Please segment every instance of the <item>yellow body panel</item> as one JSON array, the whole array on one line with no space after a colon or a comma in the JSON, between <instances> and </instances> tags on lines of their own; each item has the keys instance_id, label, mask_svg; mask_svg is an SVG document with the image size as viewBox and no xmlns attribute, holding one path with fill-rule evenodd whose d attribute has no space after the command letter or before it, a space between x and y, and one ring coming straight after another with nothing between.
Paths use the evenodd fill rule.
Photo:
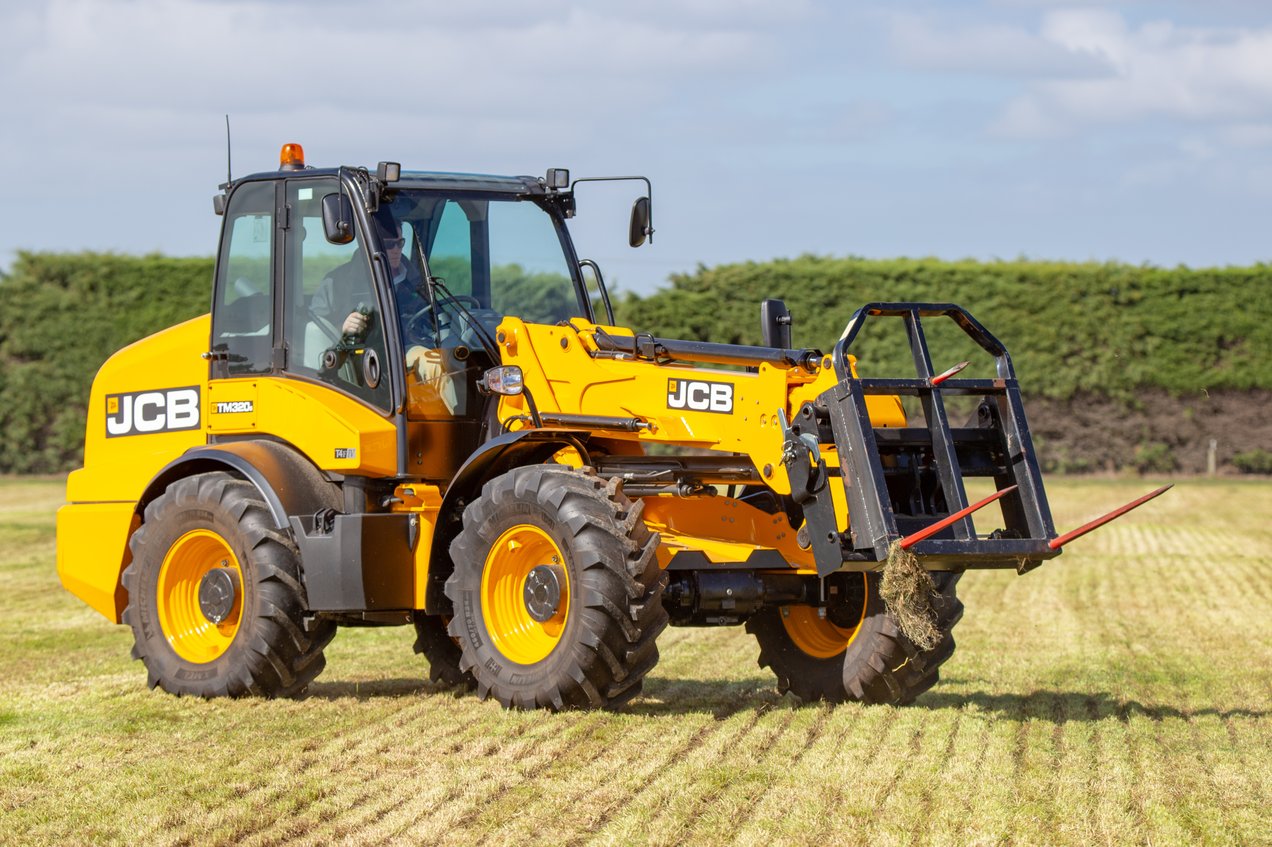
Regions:
<instances>
[{"instance_id":1,"label":"yellow body panel","mask_svg":"<svg viewBox=\"0 0 1272 847\"><path fill-rule=\"evenodd\" d=\"M320 468L346 474L389 476L396 473L396 430L392 421L352 397L322 384L280 377L220 379L208 385L208 417L210 430L219 434L264 434L276 436L292 444ZM219 403L242 403L253 399L253 412L217 413ZM239 409L244 406L231 405L226 408Z\"/></svg>"},{"instance_id":2,"label":"yellow body panel","mask_svg":"<svg viewBox=\"0 0 1272 847\"><path fill-rule=\"evenodd\" d=\"M419 516L419 536L414 553L414 609L425 609L432 546L443 496L439 487L429 485L416 484L398 486L394 494L398 502L393 505L392 511L413 513Z\"/></svg>"},{"instance_id":3,"label":"yellow body panel","mask_svg":"<svg viewBox=\"0 0 1272 847\"><path fill-rule=\"evenodd\" d=\"M197 414L190 422L189 391L199 398L197 409L205 408L207 363L200 354L208 349L210 319L206 315L177 325L124 348L105 361L92 385L87 413L84 467L68 475L67 504L58 511L57 552L58 574L65 588L112 621L119 623L125 599L119 577L129 561L128 540L136 524L136 502L159 469L188 449L206 442ZM163 428L150 430L158 421Z\"/></svg>"},{"instance_id":4,"label":"yellow body panel","mask_svg":"<svg viewBox=\"0 0 1272 847\"><path fill-rule=\"evenodd\" d=\"M134 502L117 503L83 503L64 505L57 512L57 570L62 586L115 624L120 622L127 595L120 584L120 575L131 559L128 548L128 539L139 524Z\"/></svg>"},{"instance_id":5,"label":"yellow body panel","mask_svg":"<svg viewBox=\"0 0 1272 847\"><path fill-rule=\"evenodd\" d=\"M580 332L571 327L528 325L514 318L505 318L498 330L503 363L519 366L540 412L641 418L651 425L641 433L606 433L608 437L747 455L764 477L765 483L779 494L790 494L790 483L781 462L783 437L779 413L790 419L804 401L811 400L837 382L828 358L816 372L761 363L754 372L674 364L661 364L628 358L593 358L595 326L577 321ZM898 397L870 397L868 406L874 426L904 426L905 419ZM699 388L702 409L672 408L672 397L683 393L680 382ZM500 420L529 413L524 396L502 398ZM614 336L628 332L617 328L602 328ZM711 393L715 386L723 386L719 400Z\"/></svg>"},{"instance_id":6,"label":"yellow body panel","mask_svg":"<svg viewBox=\"0 0 1272 847\"><path fill-rule=\"evenodd\" d=\"M137 427L127 395L157 394L165 398L189 386L199 392L199 409L206 409L207 362L200 355L208 349L211 319L205 315L168 329L121 349L104 363L93 382L88 408L83 469L70 473L66 498L72 502L137 501L157 471L189 448L205 443L206 437L196 418L194 428L112 434L112 423L117 432L125 422ZM168 409L146 401L141 406L145 416L167 415ZM131 398L132 406L144 400L144 395Z\"/></svg>"},{"instance_id":7,"label":"yellow body panel","mask_svg":"<svg viewBox=\"0 0 1272 847\"><path fill-rule=\"evenodd\" d=\"M685 551L701 551L712 564L745 562L754 551L769 549L776 550L789 562L800 566L800 572L816 572L811 550L803 550L797 544L796 533L785 514L770 514L735 499L720 497L681 498L672 496L646 497L642 517L649 528L660 533L660 546L657 554L660 566L666 568L677 553Z\"/></svg>"},{"instance_id":8,"label":"yellow body panel","mask_svg":"<svg viewBox=\"0 0 1272 847\"><path fill-rule=\"evenodd\" d=\"M120 350L105 362L93 382L88 406L84 467L68 475L67 504L58 514L58 571L65 587L109 619L119 622L124 594L119 587L138 500L160 469L192 448L206 444L209 435L271 434L291 443L324 470L380 476L390 475L396 471L396 432L392 421L351 397L323 384L273 377L208 380L208 364L202 355L209 347L211 317L204 315L160 332Z\"/></svg>"}]
</instances>

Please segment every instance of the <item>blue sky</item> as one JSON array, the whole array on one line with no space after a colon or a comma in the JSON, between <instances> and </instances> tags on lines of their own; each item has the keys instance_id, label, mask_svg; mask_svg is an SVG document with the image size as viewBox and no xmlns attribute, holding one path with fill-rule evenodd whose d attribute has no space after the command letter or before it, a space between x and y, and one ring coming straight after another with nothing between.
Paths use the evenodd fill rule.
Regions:
<instances>
[{"instance_id":1,"label":"blue sky","mask_svg":"<svg viewBox=\"0 0 1272 847\"><path fill-rule=\"evenodd\" d=\"M299 140L315 166L397 160L410 168L540 174L549 166L568 166L576 176L641 173L653 178L656 235L652 246L633 252L623 243L631 188L591 185L581 191L575 238L623 289L646 291L699 264L815 254L1100 260L1192 266L1244 264L1268 259L1272 178L1272 8L1266 2L1052 2L1045 0L819 3L812 0L656 0L622 5L551 0L456 3L311 0L0 0L0 81L10 101L0 133L8 199L0 216L0 266L22 249L211 255L219 228L209 200L225 174L224 113L232 115L235 175L275 168L280 144Z\"/></svg>"}]
</instances>

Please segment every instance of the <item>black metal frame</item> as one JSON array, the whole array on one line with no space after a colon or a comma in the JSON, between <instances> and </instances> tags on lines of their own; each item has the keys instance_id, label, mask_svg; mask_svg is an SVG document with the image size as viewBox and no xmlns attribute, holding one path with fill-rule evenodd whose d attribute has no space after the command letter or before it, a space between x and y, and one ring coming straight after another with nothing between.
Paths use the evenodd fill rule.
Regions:
<instances>
[{"instance_id":1,"label":"black metal frame","mask_svg":"<svg viewBox=\"0 0 1272 847\"><path fill-rule=\"evenodd\" d=\"M1046 544L1055 533L1011 358L1003 344L962 308L953 304L905 303L870 303L855 312L831 356L840 383L818 397L816 417L827 417L839 455L841 479L847 498L851 529L840 540L841 556L834 569L871 569L865 562L885 562L892 542L922 525L929 525L944 515L898 518L891 501L880 448L929 450L945 501L946 516L969 505L963 482L965 476L993 476L998 491L1015 484L1018 489L1001 499L1005 527L989 536L977 536L970 515L937 535L910 548L928 570L1009 567L1026 570L1058 554ZM852 375L847 352L868 318L903 318L917 375L913 378L857 378ZM996 361L997 377L993 379L947 379L937 385L923 325L923 318L950 318ZM920 397L926 420L926 428L873 429L866 404L868 395L907 395ZM943 399L945 395L983 396L980 427L951 428ZM830 572L830 550L817 551L819 571ZM814 541L829 539L832 529L810 525ZM829 498L828 479L812 499Z\"/></svg>"},{"instance_id":2,"label":"black metal frame","mask_svg":"<svg viewBox=\"0 0 1272 847\"><path fill-rule=\"evenodd\" d=\"M762 363L769 363L785 367L801 367L811 372L818 368L823 358L821 351L812 348L789 349L661 338L647 333L639 333L633 336L608 334L602 330L595 333L594 340L598 350L606 354L618 354L648 361L675 361L744 366L755 366Z\"/></svg>"}]
</instances>

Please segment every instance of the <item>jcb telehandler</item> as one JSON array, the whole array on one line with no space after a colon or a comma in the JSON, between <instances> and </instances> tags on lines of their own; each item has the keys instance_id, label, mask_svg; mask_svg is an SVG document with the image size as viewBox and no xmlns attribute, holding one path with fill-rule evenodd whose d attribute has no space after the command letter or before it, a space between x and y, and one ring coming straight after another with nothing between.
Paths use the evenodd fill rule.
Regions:
<instances>
[{"instance_id":1,"label":"jcb telehandler","mask_svg":"<svg viewBox=\"0 0 1272 847\"><path fill-rule=\"evenodd\" d=\"M72 473L58 521L58 570L64 586L106 617L130 626L151 686L190 696L297 695L319 674L337 625L413 624L434 680L471 687L509 707L614 707L635 696L658 657L656 639L667 625L746 625L781 688L806 699L904 704L932 686L955 645L950 631L963 613L955 585L966 568L1032 568L1059 552L1010 357L1002 345L964 310L950 304L874 303L859 309L831 353L791 347L789 314L777 299L761 308L766 347L670 340L616 326L598 267L577 255L567 230L579 181L557 168L538 178L402 171L397 164L316 169L305 166L299 145L285 145L280 170L228 181L213 202L223 221L210 314L165 330L117 352L102 367L91 389L83 468ZM903 320L917 373L909 378L859 379L851 351L863 323ZM997 362L995 379L935 372L923 326L951 319ZM926 632L906 627L899 606L884 602L880 584L898 562L918 564L912 584L931 593L917 608ZM1000 504L1001 526L976 527L963 478L987 477ZM970 425L951 426L943 398L972 395L981 402ZM629 241L638 247L653 231L648 193L634 203ZM923 421L905 419L902 395L917 398Z\"/></svg>"}]
</instances>

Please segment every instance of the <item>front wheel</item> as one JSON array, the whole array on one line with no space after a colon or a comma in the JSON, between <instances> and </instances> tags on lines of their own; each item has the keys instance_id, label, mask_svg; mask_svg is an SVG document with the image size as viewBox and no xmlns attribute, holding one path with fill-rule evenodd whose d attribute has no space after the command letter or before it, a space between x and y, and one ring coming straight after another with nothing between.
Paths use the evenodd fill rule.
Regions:
<instances>
[{"instance_id":1,"label":"front wheel","mask_svg":"<svg viewBox=\"0 0 1272 847\"><path fill-rule=\"evenodd\" d=\"M669 620L660 600L665 581L654 557L659 539L641 521L642 502L632 502L589 472L553 465L518 468L488 482L463 514L463 529L449 548L455 568L444 589L455 610L448 630L461 647L460 669L474 675L479 697L492 696L506 707L594 708L619 706L640 692L643 678L659 659L655 640Z\"/></svg>"},{"instance_id":2,"label":"front wheel","mask_svg":"<svg viewBox=\"0 0 1272 847\"><path fill-rule=\"evenodd\" d=\"M952 655L955 645L951 630L962 616L963 605L956 597L955 586L961 574L933 574L938 596L934 603L941 640L930 650L921 650L902 633L878 594L879 574L847 575L833 584L836 591L828 608L795 605L763 610L750 618L745 628L756 637L760 647L759 666L773 669L781 692L789 691L804 701L856 702L907 705L939 680L939 667Z\"/></svg>"},{"instance_id":3,"label":"front wheel","mask_svg":"<svg viewBox=\"0 0 1272 847\"><path fill-rule=\"evenodd\" d=\"M414 621L417 637L414 647L415 652L424 656L429 664L429 680L444 686L470 688L476 683L472 675L460 669L461 653L459 643L447 631L446 617L417 613Z\"/></svg>"},{"instance_id":4,"label":"front wheel","mask_svg":"<svg viewBox=\"0 0 1272 847\"><path fill-rule=\"evenodd\" d=\"M158 686L173 694L203 696L297 696L324 668L323 649L336 632L332 623L304 624L305 601L297 549L288 534L275 528L269 511L253 485L218 471L180 479L146 507L143 522L129 542L133 560L122 575L129 599L122 620L132 628L135 641L133 656L145 663L150 688Z\"/></svg>"}]
</instances>

